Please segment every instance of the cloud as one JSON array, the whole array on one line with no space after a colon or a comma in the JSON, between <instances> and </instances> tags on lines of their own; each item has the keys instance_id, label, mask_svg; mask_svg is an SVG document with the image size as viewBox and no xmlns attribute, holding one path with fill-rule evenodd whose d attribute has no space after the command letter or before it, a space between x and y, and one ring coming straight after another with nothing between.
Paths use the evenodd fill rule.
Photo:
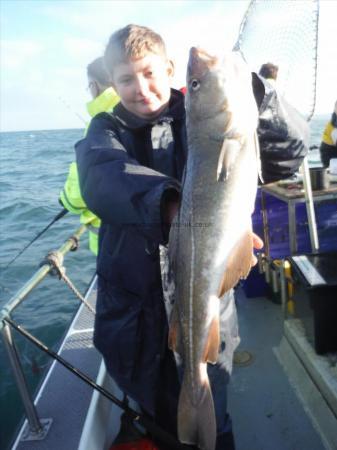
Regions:
<instances>
[{"instance_id":1,"label":"cloud","mask_svg":"<svg viewBox=\"0 0 337 450\"><path fill-rule=\"evenodd\" d=\"M176 71L174 85L179 88L185 83L185 79L189 50L193 46L199 46L208 50L208 52L220 55L227 51L231 50L236 40L241 18L247 2L234 2L231 9L228 7L230 2L209 2L209 6L206 11L196 11L176 21L174 27L173 33L171 24L166 23L161 29L161 33L166 43L169 56L174 60Z\"/></svg>"},{"instance_id":2,"label":"cloud","mask_svg":"<svg viewBox=\"0 0 337 450\"><path fill-rule=\"evenodd\" d=\"M83 127L83 121L78 118L77 114L86 119L88 118L85 109L85 101L90 99L85 89L87 81L85 68L91 58L90 51L96 56L97 51L90 41L67 39L61 46L59 42L38 44L34 41L13 40L2 42L0 111L1 115L1 131L22 129L23 130ZM88 56L84 55L87 50Z\"/></svg>"},{"instance_id":3,"label":"cloud","mask_svg":"<svg viewBox=\"0 0 337 450\"><path fill-rule=\"evenodd\" d=\"M149 9L158 8L153 1L148 2L108 0L101 0L97 1L84 1L80 3L80 9L78 1L67 1L66 9L62 3L55 2L44 6L39 12L49 21L57 21L67 28L70 28L81 35L85 32L89 36L96 38L103 38L105 43L107 38L114 30L127 24L133 21L137 22L142 21L142 17L147 18ZM162 1L160 7L164 6L169 2Z\"/></svg>"},{"instance_id":4,"label":"cloud","mask_svg":"<svg viewBox=\"0 0 337 450\"><path fill-rule=\"evenodd\" d=\"M64 38L62 43L63 45L64 51L71 59L75 61L80 60L84 60L89 63L91 59L92 59L103 53L104 49L103 43L87 38L77 38L68 36Z\"/></svg>"},{"instance_id":5,"label":"cloud","mask_svg":"<svg viewBox=\"0 0 337 450\"><path fill-rule=\"evenodd\" d=\"M11 9L11 16L6 10L0 20L7 25L2 34L7 39L2 41L1 58L2 69L1 84L1 107L5 123L12 128L18 124L27 126L35 120L34 128L43 127L57 128L81 125L76 115L77 111L86 116L84 105L89 98L86 88L86 66L93 59L102 54L111 32L129 23L139 23L150 27L159 32L166 42L169 55L175 61L176 71L174 86L181 87L184 83L189 47L199 45L211 52L220 53L232 47L237 37L240 24L249 1L191 1L103 1L70 1L65 2L45 1L25 2L26 7L15 13ZM330 111L336 97L337 61L337 39L332 18L336 16L337 1L321 1L321 34L318 77L317 102L319 108ZM253 27L251 36L256 43L256 31L265 31L260 49L265 49L270 39L266 39L266 29L271 36L274 29L283 23L284 15L275 13L274 1L260 3L273 3L271 15L264 15L262 23ZM295 6L303 4L300 0L288 3L292 5L290 23L293 16L300 21ZM302 85L308 76L308 71L300 70L301 79L297 84ZM27 122L17 120L18 109ZM60 95L69 105L68 109L60 100ZM253 58L254 67L261 62ZM35 26L38 22L42 27Z\"/></svg>"},{"instance_id":6,"label":"cloud","mask_svg":"<svg viewBox=\"0 0 337 450\"><path fill-rule=\"evenodd\" d=\"M24 68L29 61L33 58L39 57L44 50L44 46L41 42L33 40L23 40L1 40L1 65L3 70L16 70Z\"/></svg>"}]
</instances>

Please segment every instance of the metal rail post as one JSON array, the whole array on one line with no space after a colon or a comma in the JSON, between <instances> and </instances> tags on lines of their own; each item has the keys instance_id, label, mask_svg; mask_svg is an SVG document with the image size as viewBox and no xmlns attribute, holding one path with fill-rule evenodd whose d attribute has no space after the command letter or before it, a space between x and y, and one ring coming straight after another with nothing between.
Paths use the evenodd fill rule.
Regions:
<instances>
[{"instance_id":1,"label":"metal rail post","mask_svg":"<svg viewBox=\"0 0 337 450\"><path fill-rule=\"evenodd\" d=\"M278 269L280 274L280 283L281 299L282 309L285 319L287 316L287 282L285 274L285 260L282 259Z\"/></svg>"},{"instance_id":2,"label":"metal rail post","mask_svg":"<svg viewBox=\"0 0 337 450\"><path fill-rule=\"evenodd\" d=\"M29 426L29 432L25 434L24 440L40 440L44 438L48 431L51 419L45 419L41 422L39 418L25 379L22 367L16 347L13 338L10 326L4 322L2 332L3 338L5 345L13 371L17 386L22 400Z\"/></svg>"},{"instance_id":3,"label":"metal rail post","mask_svg":"<svg viewBox=\"0 0 337 450\"><path fill-rule=\"evenodd\" d=\"M40 440L44 439L48 432L52 422L52 418L43 419L39 419L36 409L28 388L20 360L13 338L10 327L6 321L10 314L45 277L50 272L52 272L53 268L52 264L46 260L35 274L31 278L5 305L0 311L0 329L13 371L15 379L23 404L27 418L28 425L21 435L21 441L27 441ZM77 244L80 237L86 230L86 226L83 225L56 251L62 256L77 247Z\"/></svg>"},{"instance_id":4,"label":"metal rail post","mask_svg":"<svg viewBox=\"0 0 337 450\"><path fill-rule=\"evenodd\" d=\"M313 197L310 176L308 161L308 157L306 156L303 161L302 166L303 182L306 204L306 208L308 219L309 230L311 246L313 253L317 253L319 249L319 242L317 228Z\"/></svg>"}]
</instances>

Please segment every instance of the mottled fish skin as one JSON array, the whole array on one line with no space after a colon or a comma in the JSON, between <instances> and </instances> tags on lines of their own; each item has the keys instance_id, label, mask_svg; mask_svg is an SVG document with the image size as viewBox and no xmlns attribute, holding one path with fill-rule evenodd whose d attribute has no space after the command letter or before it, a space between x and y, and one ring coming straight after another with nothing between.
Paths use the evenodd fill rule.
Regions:
<instances>
[{"instance_id":1,"label":"mottled fish skin","mask_svg":"<svg viewBox=\"0 0 337 450\"><path fill-rule=\"evenodd\" d=\"M189 151L180 210L171 228L169 244L169 250L175 286L175 303L170 323L169 346L183 358L184 372L178 407L178 436L181 442L196 445L203 450L214 450L216 439L216 421L213 401L207 373L207 362L216 363L219 349L219 298L250 271L253 248L252 244L251 215L253 211L258 179L258 152L256 134L258 114L251 83L251 73L239 54L229 53L222 61L200 49L191 48L188 64L186 104L188 145Z\"/></svg>"}]
</instances>

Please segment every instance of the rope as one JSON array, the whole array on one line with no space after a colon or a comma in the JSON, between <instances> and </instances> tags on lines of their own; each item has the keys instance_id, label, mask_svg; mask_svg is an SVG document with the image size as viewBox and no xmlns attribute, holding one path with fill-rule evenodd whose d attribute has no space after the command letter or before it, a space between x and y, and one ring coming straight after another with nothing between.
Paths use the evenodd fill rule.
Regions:
<instances>
[{"instance_id":1,"label":"rope","mask_svg":"<svg viewBox=\"0 0 337 450\"><path fill-rule=\"evenodd\" d=\"M52 268L50 272L51 275L58 276L59 279L62 279L69 288L84 305L95 315L95 311L92 306L88 303L66 274L66 270L63 264L63 254L57 251L53 251L48 253L46 257L40 264L40 266L47 264L49 264ZM71 250L74 251L78 248L78 240L73 237L74 241L74 246Z\"/></svg>"}]
</instances>

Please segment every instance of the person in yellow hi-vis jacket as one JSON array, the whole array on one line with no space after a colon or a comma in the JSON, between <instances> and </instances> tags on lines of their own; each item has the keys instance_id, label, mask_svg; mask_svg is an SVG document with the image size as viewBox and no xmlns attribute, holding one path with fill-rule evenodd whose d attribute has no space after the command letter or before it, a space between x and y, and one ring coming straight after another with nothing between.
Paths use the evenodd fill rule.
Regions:
<instances>
[{"instance_id":1,"label":"person in yellow hi-vis jacket","mask_svg":"<svg viewBox=\"0 0 337 450\"><path fill-rule=\"evenodd\" d=\"M327 123L323 132L322 139L320 147L320 154L322 163L324 167L328 167L330 163L330 159L337 158L337 100L335 103L334 110L332 114L331 118L328 123Z\"/></svg>"},{"instance_id":2,"label":"person in yellow hi-vis jacket","mask_svg":"<svg viewBox=\"0 0 337 450\"><path fill-rule=\"evenodd\" d=\"M79 185L77 166L76 162L72 162L69 168L69 172L63 189L60 194L60 201L65 208L72 213L76 214L80 214L80 222L88 226L89 234L89 248L97 257L98 247L98 233L100 225L100 219L88 209L82 197ZM99 57L87 66L88 88L93 99L87 103L87 110L92 118L100 112L110 112L119 101L119 97L111 86L110 80L104 66L103 57Z\"/></svg>"}]
</instances>

